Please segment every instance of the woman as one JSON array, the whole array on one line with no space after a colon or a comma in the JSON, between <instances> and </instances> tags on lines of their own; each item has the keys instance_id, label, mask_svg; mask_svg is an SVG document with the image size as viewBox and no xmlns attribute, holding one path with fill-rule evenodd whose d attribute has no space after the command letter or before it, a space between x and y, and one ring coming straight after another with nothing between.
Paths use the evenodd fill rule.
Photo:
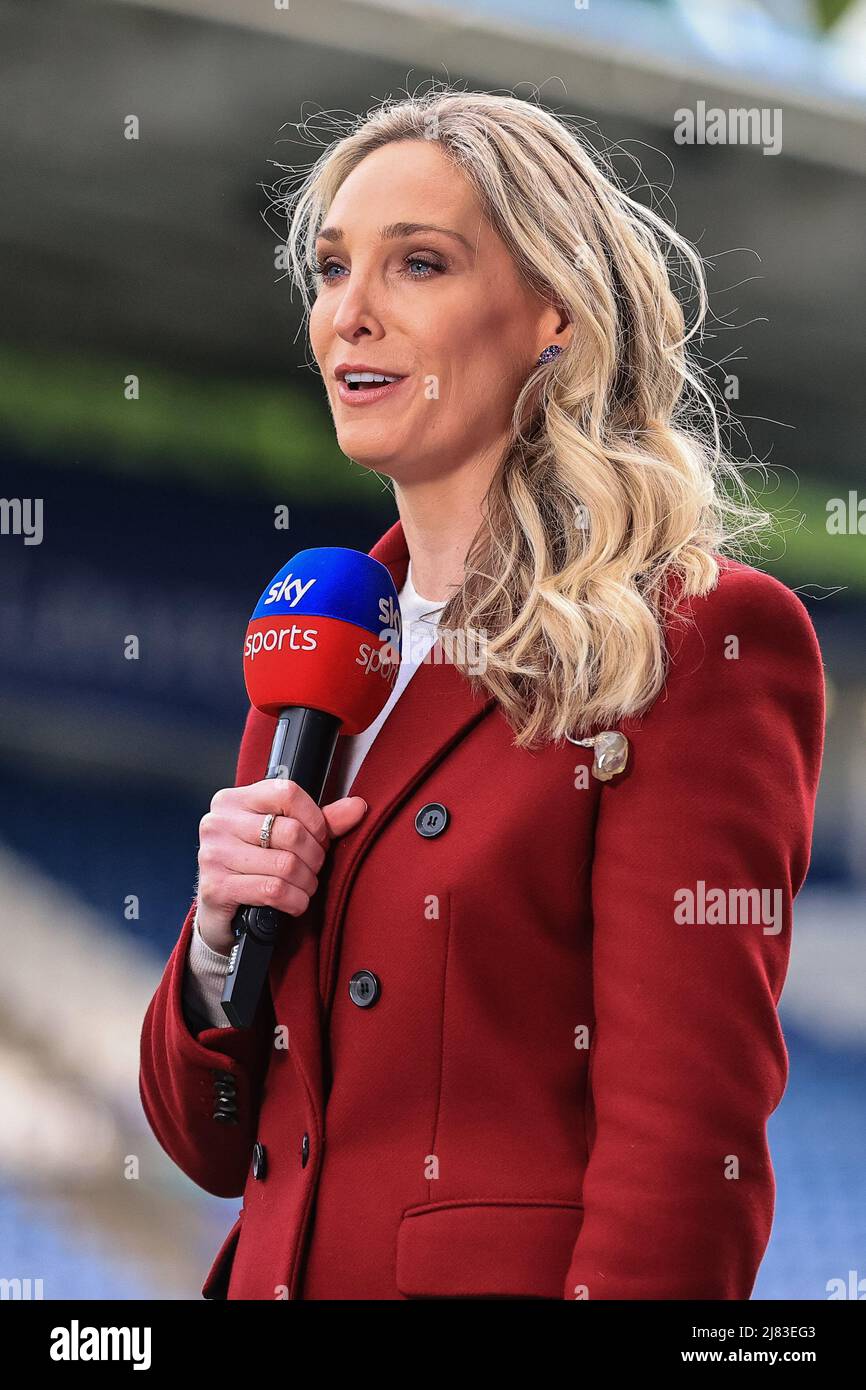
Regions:
<instances>
[{"instance_id":1,"label":"woman","mask_svg":"<svg viewBox=\"0 0 866 1390\"><path fill-rule=\"evenodd\" d=\"M762 525L721 456L712 405L687 357L683 315L671 286L670 257L695 278L699 324L706 304L700 259L676 233L620 190L565 122L522 100L447 89L381 107L331 146L288 196L292 274L305 293L312 274L309 332L343 453L392 480L400 517L370 553L387 565L410 613L439 612L434 660L419 660L369 739L341 739L322 809L293 784L263 781L274 720L251 710L241 744L235 787L219 791L202 823L198 892L143 1025L141 1088L146 1115L167 1153L203 1189L244 1203L203 1287L206 1298L375 1299L451 1298L748 1299L769 1236L775 1191L764 1126L786 1088L787 1056L776 1010L789 956L792 901L807 871L823 726L823 675L817 642L801 602L775 580L730 556L736 542ZM288 917L254 1028L226 1027L217 1003L237 904L275 903ZM364 386L365 370L390 380Z\"/></svg>"}]
</instances>

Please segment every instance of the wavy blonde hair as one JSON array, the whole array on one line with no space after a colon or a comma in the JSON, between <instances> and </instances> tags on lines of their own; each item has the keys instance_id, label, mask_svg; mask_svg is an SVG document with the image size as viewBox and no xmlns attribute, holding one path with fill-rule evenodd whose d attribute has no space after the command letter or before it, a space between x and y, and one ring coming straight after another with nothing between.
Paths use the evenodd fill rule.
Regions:
<instances>
[{"instance_id":1,"label":"wavy blonde hair","mask_svg":"<svg viewBox=\"0 0 866 1390\"><path fill-rule=\"evenodd\" d=\"M472 682L495 695L521 747L581 735L645 711L663 687L667 664L665 628L676 598L705 594L718 582L718 555L768 524L768 515L752 506L738 467L723 455L718 415L704 374L685 350L708 313L704 267L698 252L657 213L635 201L620 185L607 158L590 149L574 121L522 99L434 85L427 93L385 102L339 131L311 167L292 169L273 187L274 201L287 215L289 271L310 313L316 236L338 187L365 156L391 141L435 139L471 184L484 212L527 281L547 300L560 305L575 326L572 341L554 362L533 369L515 401L511 437L485 498L484 520L468 552L463 583L441 614L442 631L484 633L484 674L462 662L458 642L452 658ZM671 280L677 274L696 289L695 321L689 331Z\"/></svg>"}]
</instances>

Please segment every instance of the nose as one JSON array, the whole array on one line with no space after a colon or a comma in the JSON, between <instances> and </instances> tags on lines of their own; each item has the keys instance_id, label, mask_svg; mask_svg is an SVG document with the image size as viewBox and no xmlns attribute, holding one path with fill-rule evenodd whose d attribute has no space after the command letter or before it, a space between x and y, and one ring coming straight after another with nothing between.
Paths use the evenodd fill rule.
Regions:
<instances>
[{"instance_id":1,"label":"nose","mask_svg":"<svg viewBox=\"0 0 866 1390\"><path fill-rule=\"evenodd\" d=\"M341 295L338 290L339 301L334 314L333 324L335 333L349 343L357 341L359 337L369 336L375 340L381 338L384 333L381 311L370 275L354 267Z\"/></svg>"}]
</instances>

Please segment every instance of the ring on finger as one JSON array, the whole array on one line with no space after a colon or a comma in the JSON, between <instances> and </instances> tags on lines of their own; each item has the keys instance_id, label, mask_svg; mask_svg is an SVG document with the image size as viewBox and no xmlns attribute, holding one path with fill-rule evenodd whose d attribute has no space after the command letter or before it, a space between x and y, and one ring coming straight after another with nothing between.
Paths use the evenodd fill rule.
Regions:
<instances>
[{"instance_id":1,"label":"ring on finger","mask_svg":"<svg viewBox=\"0 0 866 1390\"><path fill-rule=\"evenodd\" d=\"M263 848L269 848L270 846L272 828L278 813L268 813L263 820L260 832L260 843Z\"/></svg>"}]
</instances>

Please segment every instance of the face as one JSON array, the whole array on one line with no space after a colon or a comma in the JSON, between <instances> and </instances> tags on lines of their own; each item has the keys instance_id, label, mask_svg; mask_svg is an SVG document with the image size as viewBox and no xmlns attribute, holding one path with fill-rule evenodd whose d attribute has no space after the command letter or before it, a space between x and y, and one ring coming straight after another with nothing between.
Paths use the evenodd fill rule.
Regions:
<instances>
[{"instance_id":1,"label":"face","mask_svg":"<svg viewBox=\"0 0 866 1390\"><path fill-rule=\"evenodd\" d=\"M310 342L325 383L341 450L350 458L402 482L437 476L506 443L515 398L544 346L568 340L559 311L536 294L520 276L503 242L485 219L471 187L434 140L396 141L368 155L344 181L328 210L317 244L317 293L310 319ZM342 378L352 367L400 379L390 383L354 387Z\"/></svg>"}]
</instances>

